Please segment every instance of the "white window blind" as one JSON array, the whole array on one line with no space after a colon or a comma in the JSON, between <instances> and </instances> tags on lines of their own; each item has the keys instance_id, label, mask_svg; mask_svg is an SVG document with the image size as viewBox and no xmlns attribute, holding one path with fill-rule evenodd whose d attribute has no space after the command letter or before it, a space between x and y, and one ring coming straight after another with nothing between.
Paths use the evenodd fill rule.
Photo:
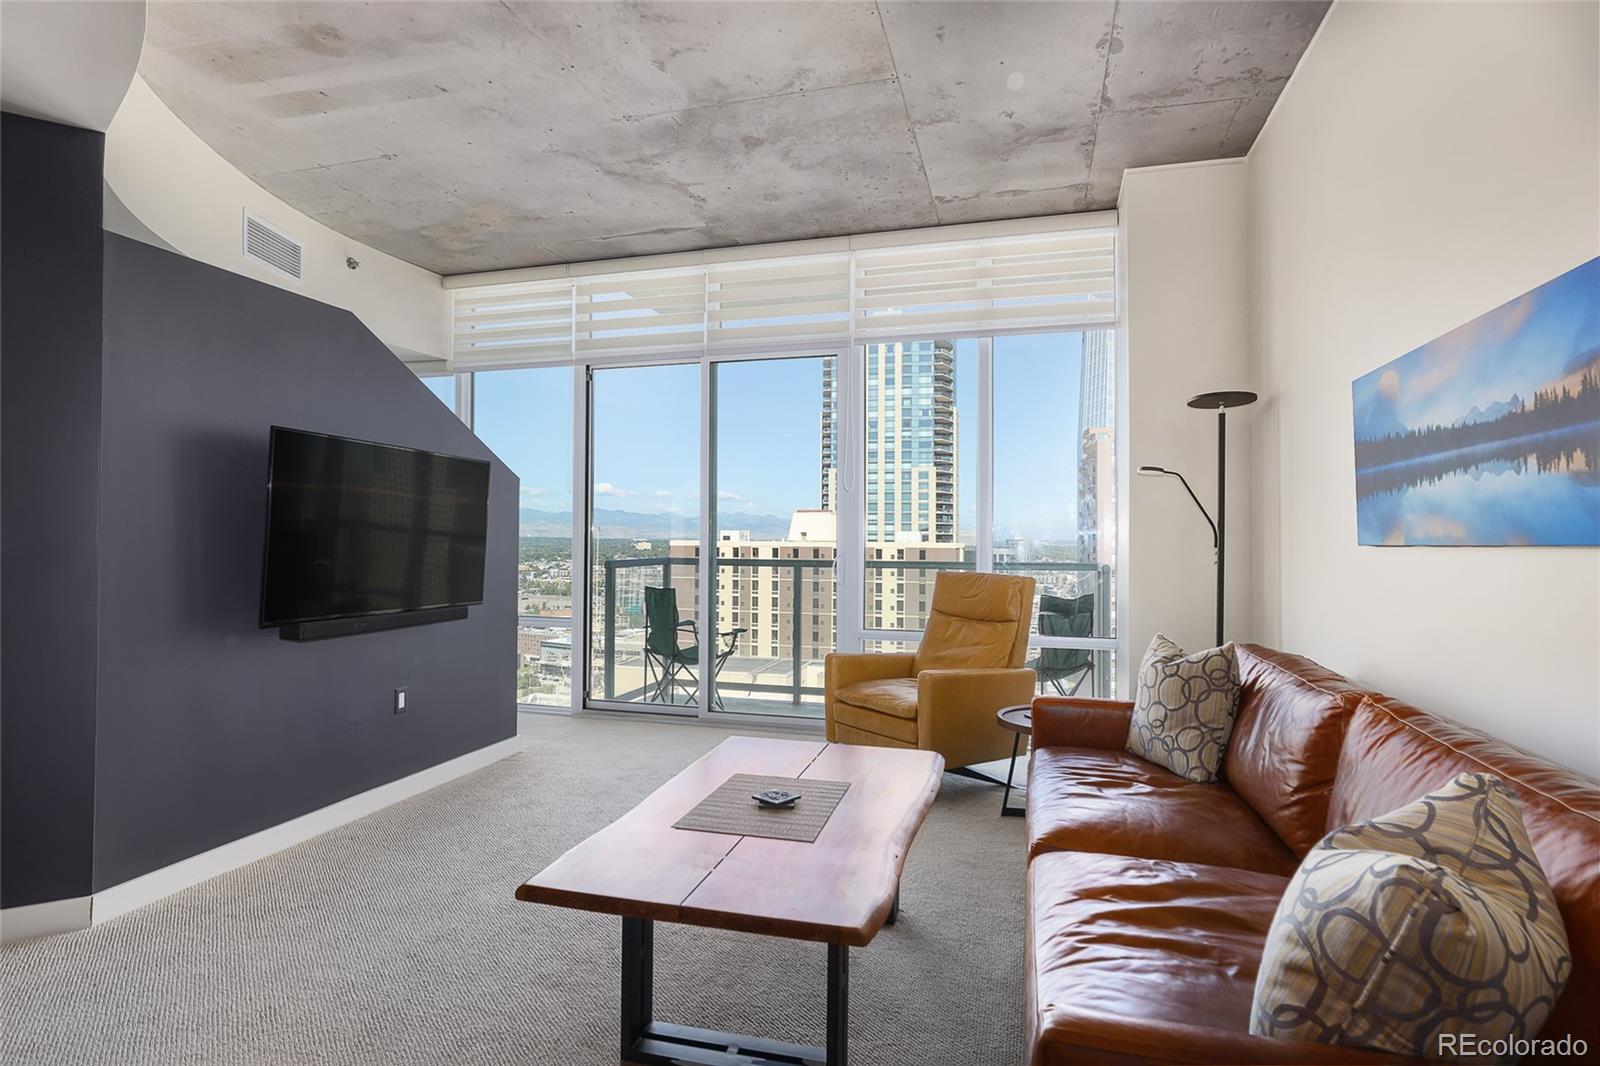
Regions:
<instances>
[{"instance_id":1,"label":"white window blind","mask_svg":"<svg viewBox=\"0 0 1600 1066\"><path fill-rule=\"evenodd\" d=\"M612 351L635 351L654 352L703 347L705 336L706 302L705 273L703 268L686 271L604 274L576 279L575 304L575 341L577 354L601 354Z\"/></svg>"},{"instance_id":2,"label":"white window blind","mask_svg":"<svg viewBox=\"0 0 1600 1066\"><path fill-rule=\"evenodd\" d=\"M452 365L458 371L695 352L769 351L786 348L844 347L856 341L911 336L949 336L1110 323L1115 320L1115 230L1109 226L1065 228L940 241L940 231L922 231L919 243L889 234L824 242L820 254L760 255L761 249L724 250L672 257L668 268L648 270L611 269L605 264L542 268L533 279L458 285L453 295Z\"/></svg>"},{"instance_id":3,"label":"white window blind","mask_svg":"<svg viewBox=\"0 0 1600 1066\"><path fill-rule=\"evenodd\" d=\"M950 333L1111 321L1115 314L1115 246L1112 232L962 242L940 247L927 246L864 251L855 254L855 335L862 338Z\"/></svg>"},{"instance_id":4,"label":"white window blind","mask_svg":"<svg viewBox=\"0 0 1600 1066\"><path fill-rule=\"evenodd\" d=\"M708 341L716 350L749 349L777 344L848 343L850 296L850 261L848 255L714 264L707 269L708 314Z\"/></svg>"},{"instance_id":5,"label":"white window blind","mask_svg":"<svg viewBox=\"0 0 1600 1066\"><path fill-rule=\"evenodd\" d=\"M453 295L452 361L457 371L568 362L571 358L574 338L573 281L565 279L552 282L536 282L457 289Z\"/></svg>"}]
</instances>

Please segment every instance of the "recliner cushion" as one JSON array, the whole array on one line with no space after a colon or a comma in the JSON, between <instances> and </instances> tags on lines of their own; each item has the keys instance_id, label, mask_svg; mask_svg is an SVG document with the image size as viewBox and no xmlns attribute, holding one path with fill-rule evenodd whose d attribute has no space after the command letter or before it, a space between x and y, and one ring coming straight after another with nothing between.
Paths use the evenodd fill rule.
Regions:
<instances>
[{"instance_id":1,"label":"recliner cushion","mask_svg":"<svg viewBox=\"0 0 1600 1066\"><path fill-rule=\"evenodd\" d=\"M1153 859L1200 863L1286 876L1296 870L1297 858L1250 807L1226 784L1192 782L1127 752L1085 748L1051 747L1034 750L1029 769L1027 815L1030 857L1053 851L1097 852Z\"/></svg>"},{"instance_id":2,"label":"recliner cushion","mask_svg":"<svg viewBox=\"0 0 1600 1066\"><path fill-rule=\"evenodd\" d=\"M1027 613L1032 610L1033 579L1003 575L942 571L937 575L932 607L914 662L913 673L931 669L987 669L1020 667L1026 657Z\"/></svg>"},{"instance_id":3,"label":"recliner cushion","mask_svg":"<svg viewBox=\"0 0 1600 1066\"><path fill-rule=\"evenodd\" d=\"M833 742L837 743L898 748L916 748L916 744L895 739L876 732L836 721L833 725ZM888 721L901 721L897 719L884 719Z\"/></svg>"},{"instance_id":4,"label":"recliner cushion","mask_svg":"<svg viewBox=\"0 0 1600 1066\"><path fill-rule=\"evenodd\" d=\"M916 719L918 712L918 683L916 678L893 678L859 682L842 687L835 695L836 704L841 702L903 719Z\"/></svg>"},{"instance_id":5,"label":"recliner cushion","mask_svg":"<svg viewBox=\"0 0 1600 1066\"><path fill-rule=\"evenodd\" d=\"M918 737L918 723L915 718L909 719L884 713L837 700L833 704L833 720L836 724L871 733L906 744L916 745Z\"/></svg>"}]
</instances>

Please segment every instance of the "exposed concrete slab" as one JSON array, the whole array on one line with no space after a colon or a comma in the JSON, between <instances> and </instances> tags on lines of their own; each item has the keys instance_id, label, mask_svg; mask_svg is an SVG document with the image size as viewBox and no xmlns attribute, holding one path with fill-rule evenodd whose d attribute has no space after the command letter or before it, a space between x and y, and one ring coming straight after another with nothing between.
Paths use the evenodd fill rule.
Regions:
<instances>
[{"instance_id":1,"label":"exposed concrete slab","mask_svg":"<svg viewBox=\"0 0 1600 1066\"><path fill-rule=\"evenodd\" d=\"M1115 205L1123 170L1135 167L1196 161L1223 157L1222 146L1241 104L1239 100L1219 100L1103 113L1099 120L1087 205L1096 208Z\"/></svg>"},{"instance_id":2,"label":"exposed concrete slab","mask_svg":"<svg viewBox=\"0 0 1600 1066\"><path fill-rule=\"evenodd\" d=\"M1080 3L891 3L882 5L884 24L940 221L947 222L1074 210L1090 168L1096 115L1115 3L1108 1Z\"/></svg>"},{"instance_id":3,"label":"exposed concrete slab","mask_svg":"<svg viewBox=\"0 0 1600 1066\"><path fill-rule=\"evenodd\" d=\"M1124 167L1246 152L1326 7L1321 1L1223 4L1081 0L1069 3L541 3L217 3L152 3L142 73L167 104L213 147L268 189L333 228L437 272L450 273L1096 208L1112 205Z\"/></svg>"},{"instance_id":4,"label":"exposed concrete slab","mask_svg":"<svg viewBox=\"0 0 1600 1066\"><path fill-rule=\"evenodd\" d=\"M1313 36L1329 5L1325 0L1286 0L1208 3L1160 1L1118 4L1116 43L1108 62L1105 87L1106 108L1116 111L1183 103L1264 97L1275 100Z\"/></svg>"}]
</instances>

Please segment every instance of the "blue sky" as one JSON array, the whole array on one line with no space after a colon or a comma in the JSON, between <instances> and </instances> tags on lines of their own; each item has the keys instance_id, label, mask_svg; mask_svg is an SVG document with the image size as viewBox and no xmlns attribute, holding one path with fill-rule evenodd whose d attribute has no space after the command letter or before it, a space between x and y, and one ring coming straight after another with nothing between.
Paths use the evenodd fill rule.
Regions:
<instances>
[{"instance_id":1,"label":"blue sky","mask_svg":"<svg viewBox=\"0 0 1600 1066\"><path fill-rule=\"evenodd\" d=\"M1600 260L1596 258L1490 311L1358 378L1352 386L1358 437L1366 438L1396 431L1395 420L1407 428L1452 424L1477 406L1481 411L1516 394L1530 402L1533 390L1550 386L1571 373L1574 358L1600 345Z\"/></svg>"},{"instance_id":2,"label":"blue sky","mask_svg":"<svg viewBox=\"0 0 1600 1066\"><path fill-rule=\"evenodd\" d=\"M1065 539L1075 533L1081 334L996 338L994 378L996 527L999 534ZM821 358L722 363L717 367L719 515L756 514L786 516L795 509L819 506ZM685 365L595 371L594 476L598 508L682 515L681 529L690 531L698 508L699 366ZM571 372L567 367L479 373L476 381L475 431L522 479L522 506L553 512L571 510ZM957 382L960 526L970 536L976 514L977 342L962 341L957 344Z\"/></svg>"}]
</instances>

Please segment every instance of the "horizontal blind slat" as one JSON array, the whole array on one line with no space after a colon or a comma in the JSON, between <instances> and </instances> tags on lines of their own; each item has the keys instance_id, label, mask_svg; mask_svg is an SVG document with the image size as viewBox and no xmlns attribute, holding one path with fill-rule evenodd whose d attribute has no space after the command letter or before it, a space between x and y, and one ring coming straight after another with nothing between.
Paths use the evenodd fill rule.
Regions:
<instances>
[{"instance_id":1,"label":"horizontal blind slat","mask_svg":"<svg viewBox=\"0 0 1600 1066\"><path fill-rule=\"evenodd\" d=\"M587 264L568 277L453 290L451 350L454 369L601 360L617 357L782 346L841 347L855 334L872 339L937 334L974 335L986 328L1017 330L1114 321L1116 260L1115 231L1099 229L883 246L811 255L749 260L730 259L645 271L607 271L605 264Z\"/></svg>"}]
</instances>

